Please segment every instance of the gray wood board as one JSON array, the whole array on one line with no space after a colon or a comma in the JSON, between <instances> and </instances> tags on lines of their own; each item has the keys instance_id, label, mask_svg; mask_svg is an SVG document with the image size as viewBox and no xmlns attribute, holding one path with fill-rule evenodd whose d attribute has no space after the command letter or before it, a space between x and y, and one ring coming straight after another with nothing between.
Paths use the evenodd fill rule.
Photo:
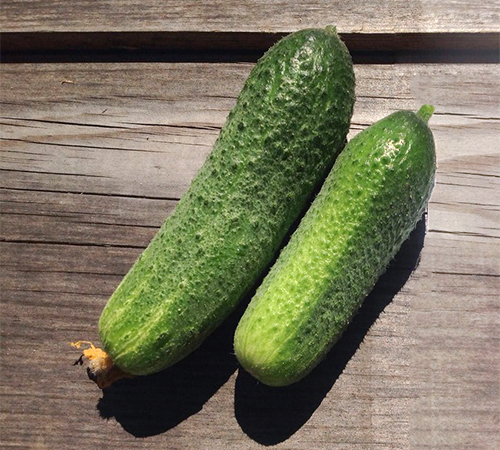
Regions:
<instances>
[{"instance_id":1,"label":"gray wood board","mask_svg":"<svg viewBox=\"0 0 500 450\"><path fill-rule=\"evenodd\" d=\"M497 65L357 65L357 101L350 136L397 109L414 108L426 101L437 108L430 124L435 134L439 172L427 215L427 233L422 221L366 302L347 333L323 364L301 383L286 389L267 389L239 371L232 350L232 333L241 310L236 312L198 351L173 368L145 379L125 381L102 393L87 377L83 369L72 365L78 355L67 343L81 338L98 342L97 319L106 300L184 192L207 155L253 64L129 64L5 64L0 78L1 104L1 284L2 288L1 441L4 448L149 448L254 449L268 444L280 449L496 449L499 444L500 391L499 304L499 197L500 157Z\"/></svg>"},{"instance_id":2,"label":"gray wood board","mask_svg":"<svg viewBox=\"0 0 500 450\"><path fill-rule=\"evenodd\" d=\"M298 0L291 2L280 0L265 1L259 0L246 0L235 2L216 0L189 1L157 0L128 0L120 1L98 0L77 0L69 4L44 0L3 0L0 10L1 31L27 32L86 31L96 32L123 31L170 31L289 32L304 28L336 24L341 32L358 33L407 33L499 31L499 6L497 2L464 0L422 0L411 2L405 0L357 1Z\"/></svg>"}]
</instances>

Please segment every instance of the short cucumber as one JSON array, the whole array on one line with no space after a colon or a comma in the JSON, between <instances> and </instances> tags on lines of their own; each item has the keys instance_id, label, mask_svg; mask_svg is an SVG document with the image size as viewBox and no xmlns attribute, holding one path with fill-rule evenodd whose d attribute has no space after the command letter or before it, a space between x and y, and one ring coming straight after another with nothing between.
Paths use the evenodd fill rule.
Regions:
<instances>
[{"instance_id":1,"label":"short cucumber","mask_svg":"<svg viewBox=\"0 0 500 450\"><path fill-rule=\"evenodd\" d=\"M254 67L207 160L172 214L123 280L106 305L99 322L99 332L104 349L117 367L128 374L141 375L157 372L181 359L197 347L208 334L218 326L256 282L273 259L289 229L304 210L314 191L318 189L345 143L354 104L354 76L351 57L333 27L299 31L284 38L271 48Z\"/></svg>"},{"instance_id":2,"label":"short cucumber","mask_svg":"<svg viewBox=\"0 0 500 450\"><path fill-rule=\"evenodd\" d=\"M409 111L396 112L369 127L351 140L339 157L321 190L290 240L251 301L236 330L234 343L236 356L243 367L263 383L276 386L288 385L301 379L319 363L338 339L363 301L422 215L434 184L436 163L433 135L426 124L434 109L425 104L416 115Z\"/></svg>"}]
</instances>

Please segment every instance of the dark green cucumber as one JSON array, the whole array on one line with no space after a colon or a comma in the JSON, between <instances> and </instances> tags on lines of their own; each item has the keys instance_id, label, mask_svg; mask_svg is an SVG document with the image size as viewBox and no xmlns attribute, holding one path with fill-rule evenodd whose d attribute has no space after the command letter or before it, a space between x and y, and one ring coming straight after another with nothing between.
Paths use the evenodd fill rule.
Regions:
<instances>
[{"instance_id":1,"label":"dark green cucumber","mask_svg":"<svg viewBox=\"0 0 500 450\"><path fill-rule=\"evenodd\" d=\"M287 245L257 291L238 326L235 335L235 350L237 358L245 369L265 384L279 386L291 384L308 374L321 360L339 338L363 301L422 215L434 184L436 162L433 135L426 124L434 109L425 104L416 115L409 111L396 112L374 124L351 140L337 160L324 185Z\"/></svg>"},{"instance_id":2,"label":"dark green cucumber","mask_svg":"<svg viewBox=\"0 0 500 450\"><path fill-rule=\"evenodd\" d=\"M270 49L254 67L209 156L178 205L111 297L100 318L99 331L103 347L118 368L129 374L138 375L153 373L173 364L199 346L203 339L223 321L268 267L292 224L304 210L313 192L318 189L345 143L354 104L354 75L350 55L332 26L324 30L314 29L302 30L283 39Z\"/></svg>"}]
</instances>

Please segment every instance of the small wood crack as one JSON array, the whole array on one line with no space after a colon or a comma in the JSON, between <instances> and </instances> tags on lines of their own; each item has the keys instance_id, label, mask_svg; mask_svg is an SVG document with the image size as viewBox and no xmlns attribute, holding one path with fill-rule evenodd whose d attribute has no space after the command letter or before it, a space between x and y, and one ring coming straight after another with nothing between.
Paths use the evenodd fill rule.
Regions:
<instances>
[{"instance_id":1,"label":"small wood crack","mask_svg":"<svg viewBox=\"0 0 500 450\"><path fill-rule=\"evenodd\" d=\"M111 179L111 177L100 175L96 175L77 173L52 172L46 171L39 171L20 169L1 168L0 170L3 171L10 172L29 173L47 175L73 176L78 177L101 178L107 179Z\"/></svg>"},{"instance_id":2,"label":"small wood crack","mask_svg":"<svg viewBox=\"0 0 500 450\"><path fill-rule=\"evenodd\" d=\"M477 273L457 272L437 271L431 271L431 273L442 275L463 276L483 277L487 277L500 278L500 274L491 274Z\"/></svg>"},{"instance_id":3,"label":"small wood crack","mask_svg":"<svg viewBox=\"0 0 500 450\"><path fill-rule=\"evenodd\" d=\"M61 121L45 119L41 119L25 118L17 117L1 116L2 119L22 121L31 122L46 123L60 125L67 125L83 127L94 127L112 129L125 129L130 130L130 127L125 127L121 126L86 123L73 122Z\"/></svg>"},{"instance_id":4,"label":"small wood crack","mask_svg":"<svg viewBox=\"0 0 500 450\"><path fill-rule=\"evenodd\" d=\"M433 229L429 229L428 232L431 233L436 233L447 234L463 236L478 237L497 239L499 240L500 236L487 235L487 234L471 232L461 231L453 231L443 230Z\"/></svg>"},{"instance_id":5,"label":"small wood crack","mask_svg":"<svg viewBox=\"0 0 500 450\"><path fill-rule=\"evenodd\" d=\"M6 187L1 187L0 185L0 190L9 191L32 192L51 193L65 195L65 194L74 195L99 196L107 197L128 198L137 199L152 200L167 201L178 202L180 199L180 197L168 197L154 196L134 194L110 193L98 192L87 192L66 190L44 189L28 188Z\"/></svg>"},{"instance_id":6,"label":"small wood crack","mask_svg":"<svg viewBox=\"0 0 500 450\"><path fill-rule=\"evenodd\" d=\"M8 244L17 244L40 245L51 245L66 246L89 247L101 247L112 248L135 249L143 249L146 247L143 245L134 245L102 243L82 242L53 241L47 240L21 239L0 239L0 243L1 242Z\"/></svg>"}]
</instances>

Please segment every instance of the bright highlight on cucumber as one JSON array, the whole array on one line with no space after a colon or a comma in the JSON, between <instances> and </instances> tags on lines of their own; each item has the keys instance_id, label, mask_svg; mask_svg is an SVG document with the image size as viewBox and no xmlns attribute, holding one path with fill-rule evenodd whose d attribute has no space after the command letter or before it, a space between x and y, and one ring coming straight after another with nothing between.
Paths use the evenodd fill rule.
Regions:
<instances>
[{"instance_id":1,"label":"bright highlight on cucumber","mask_svg":"<svg viewBox=\"0 0 500 450\"><path fill-rule=\"evenodd\" d=\"M236 355L243 368L263 383L273 386L285 386L300 380L318 364L337 341L364 300L423 214L434 184L436 165L433 135L426 124L435 108L425 104L418 112L400 111L392 114L369 127L351 140L337 160L322 189L255 295L237 327L234 343Z\"/></svg>"},{"instance_id":2,"label":"bright highlight on cucumber","mask_svg":"<svg viewBox=\"0 0 500 450\"><path fill-rule=\"evenodd\" d=\"M99 321L99 332L105 353L93 347L86 349L86 356L100 387L106 386L120 374L144 375L159 371L175 363L193 351L229 314L254 285L271 263L292 225L304 211L312 195L320 186L345 143L354 104L354 76L351 57L332 26L324 30L310 29L291 34L272 47L254 67L207 160L172 214L120 284L106 306Z\"/></svg>"}]
</instances>

